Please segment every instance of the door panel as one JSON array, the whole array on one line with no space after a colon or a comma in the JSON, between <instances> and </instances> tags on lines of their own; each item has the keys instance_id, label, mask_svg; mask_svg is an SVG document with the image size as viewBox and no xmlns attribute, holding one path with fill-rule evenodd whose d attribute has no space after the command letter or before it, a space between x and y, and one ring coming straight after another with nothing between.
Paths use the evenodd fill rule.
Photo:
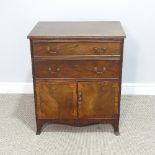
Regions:
<instances>
[{"instance_id":1,"label":"door panel","mask_svg":"<svg viewBox=\"0 0 155 155\"><path fill-rule=\"evenodd\" d=\"M97 81L95 82L78 82L78 104L79 110L78 115L79 113L79 118L111 118L115 116L115 114L118 114L118 105L119 87L119 82L117 81Z\"/></svg>"},{"instance_id":2,"label":"door panel","mask_svg":"<svg viewBox=\"0 0 155 155\"><path fill-rule=\"evenodd\" d=\"M76 118L77 116L77 103L76 86L76 82L67 81L63 81L41 80L37 80L36 82L37 100L37 112L38 118L43 119L69 119Z\"/></svg>"}]
</instances>

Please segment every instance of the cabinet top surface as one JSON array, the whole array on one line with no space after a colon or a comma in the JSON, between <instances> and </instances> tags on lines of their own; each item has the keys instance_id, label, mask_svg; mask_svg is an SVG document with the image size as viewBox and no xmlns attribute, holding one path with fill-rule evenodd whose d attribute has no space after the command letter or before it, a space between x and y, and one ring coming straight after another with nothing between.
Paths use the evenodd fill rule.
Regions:
<instances>
[{"instance_id":1,"label":"cabinet top surface","mask_svg":"<svg viewBox=\"0 0 155 155\"><path fill-rule=\"evenodd\" d=\"M28 38L35 39L41 39L60 38L91 38L125 38L125 34L122 27L120 22L118 21L89 21L87 22L38 22L28 36Z\"/></svg>"}]
</instances>

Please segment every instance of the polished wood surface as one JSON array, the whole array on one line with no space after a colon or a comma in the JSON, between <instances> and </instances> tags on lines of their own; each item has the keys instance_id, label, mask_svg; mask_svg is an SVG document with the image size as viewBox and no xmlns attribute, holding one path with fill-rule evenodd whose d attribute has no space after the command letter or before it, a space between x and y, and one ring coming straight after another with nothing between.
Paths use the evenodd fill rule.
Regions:
<instances>
[{"instance_id":1,"label":"polished wood surface","mask_svg":"<svg viewBox=\"0 0 155 155\"><path fill-rule=\"evenodd\" d=\"M119 133L120 100L121 96L122 63L123 61L123 49L125 34L120 23L121 22L39 22L34 28L28 36L30 40L31 48L32 69L34 89L35 106L36 122L37 130L36 134L40 134L43 125L47 122L62 123L77 126L100 123L109 123L113 126L115 133Z\"/></svg>"},{"instance_id":2,"label":"polished wood surface","mask_svg":"<svg viewBox=\"0 0 155 155\"><path fill-rule=\"evenodd\" d=\"M37 106L38 118L41 119L67 119L76 118L77 116L77 105L76 86L76 82L68 81L62 81L42 80L38 80L36 81L37 99Z\"/></svg>"},{"instance_id":3,"label":"polished wood surface","mask_svg":"<svg viewBox=\"0 0 155 155\"><path fill-rule=\"evenodd\" d=\"M120 62L118 61L111 60L99 61L101 60L95 61L90 60L86 61L46 61L36 60L34 65L35 69L35 74L37 78L119 78L119 72L120 74L119 68Z\"/></svg>"},{"instance_id":4,"label":"polished wood surface","mask_svg":"<svg viewBox=\"0 0 155 155\"><path fill-rule=\"evenodd\" d=\"M92 38L124 38L125 36L125 34L122 27L120 22L118 21L89 21L85 22L38 22L34 28L28 36L28 38L38 39L40 38L44 39L51 38Z\"/></svg>"},{"instance_id":5,"label":"polished wood surface","mask_svg":"<svg viewBox=\"0 0 155 155\"><path fill-rule=\"evenodd\" d=\"M119 81L94 81L92 82L79 82L78 85L78 95L82 98L80 102L79 103L79 118L112 118L118 115L118 99L119 85Z\"/></svg>"},{"instance_id":6,"label":"polished wood surface","mask_svg":"<svg viewBox=\"0 0 155 155\"><path fill-rule=\"evenodd\" d=\"M66 55L68 56L64 55L66 56L34 56L34 59L35 61L40 60L40 61L47 60L63 60L61 61L66 60L87 60L85 61L94 60L120 60L121 58L121 56L106 55L102 56L104 55Z\"/></svg>"},{"instance_id":7,"label":"polished wood surface","mask_svg":"<svg viewBox=\"0 0 155 155\"><path fill-rule=\"evenodd\" d=\"M119 42L115 41L116 42L86 42L80 43L82 42L77 43L71 42L61 43L57 42L59 43L51 42L53 43L45 42L34 43L33 47L34 49L34 55L37 56L50 56L67 55L120 55L121 47L121 42Z\"/></svg>"}]
</instances>

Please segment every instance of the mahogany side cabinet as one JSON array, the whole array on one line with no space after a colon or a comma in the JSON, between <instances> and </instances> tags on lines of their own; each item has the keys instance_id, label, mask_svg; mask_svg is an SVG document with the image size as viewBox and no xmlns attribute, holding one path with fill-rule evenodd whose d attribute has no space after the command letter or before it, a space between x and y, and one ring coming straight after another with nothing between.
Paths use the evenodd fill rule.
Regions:
<instances>
[{"instance_id":1,"label":"mahogany side cabinet","mask_svg":"<svg viewBox=\"0 0 155 155\"><path fill-rule=\"evenodd\" d=\"M118 21L95 21L93 22L89 21L87 22L38 22L28 36L30 43L32 63L32 69L34 89L35 109L37 130L36 134L40 134L43 125L47 122L62 123L77 126L81 126L100 123L108 123L112 125L116 134L119 134L119 126L120 106L121 90L122 68L124 38L126 37L120 22Z\"/></svg>"}]
</instances>

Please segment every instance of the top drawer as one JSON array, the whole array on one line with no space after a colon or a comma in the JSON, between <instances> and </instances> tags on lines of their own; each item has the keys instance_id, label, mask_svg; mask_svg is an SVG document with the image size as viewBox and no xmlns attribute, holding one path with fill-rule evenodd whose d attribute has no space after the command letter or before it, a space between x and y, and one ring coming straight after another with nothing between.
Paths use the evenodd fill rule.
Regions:
<instances>
[{"instance_id":1,"label":"top drawer","mask_svg":"<svg viewBox=\"0 0 155 155\"><path fill-rule=\"evenodd\" d=\"M120 55L121 51L121 42L115 41L117 42L77 42L79 43L71 42L34 42L33 44L33 48L34 56L50 56L67 55Z\"/></svg>"}]
</instances>

